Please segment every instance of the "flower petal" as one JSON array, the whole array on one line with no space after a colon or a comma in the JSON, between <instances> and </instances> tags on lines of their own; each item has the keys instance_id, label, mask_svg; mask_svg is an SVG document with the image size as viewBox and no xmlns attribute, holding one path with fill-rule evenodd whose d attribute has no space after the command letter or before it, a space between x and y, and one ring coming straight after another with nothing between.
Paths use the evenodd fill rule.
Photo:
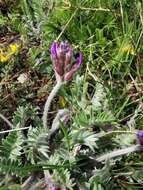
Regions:
<instances>
[{"instance_id":1,"label":"flower petal","mask_svg":"<svg viewBox=\"0 0 143 190\"><path fill-rule=\"evenodd\" d=\"M77 58L77 62L73 65L69 72L68 71L65 75L65 80L67 81L71 80L74 74L79 68L82 62L83 58L83 56L81 52L79 52L79 57Z\"/></svg>"},{"instance_id":2,"label":"flower petal","mask_svg":"<svg viewBox=\"0 0 143 190\"><path fill-rule=\"evenodd\" d=\"M137 130L137 134L136 132L138 143L141 145L143 145L143 130L139 130L138 132Z\"/></svg>"},{"instance_id":3,"label":"flower petal","mask_svg":"<svg viewBox=\"0 0 143 190\"><path fill-rule=\"evenodd\" d=\"M72 54L72 49L73 48L69 47L66 54L65 63L65 71L68 71L69 69L69 67L72 61L72 56L73 52Z\"/></svg>"},{"instance_id":4,"label":"flower petal","mask_svg":"<svg viewBox=\"0 0 143 190\"><path fill-rule=\"evenodd\" d=\"M79 68L82 63L83 59L83 56L81 52L79 52L79 57L77 59L77 64L76 62L75 67Z\"/></svg>"},{"instance_id":5,"label":"flower petal","mask_svg":"<svg viewBox=\"0 0 143 190\"><path fill-rule=\"evenodd\" d=\"M57 42L53 42L51 46L51 54L52 58L56 58L57 56L57 51L58 43Z\"/></svg>"}]
</instances>

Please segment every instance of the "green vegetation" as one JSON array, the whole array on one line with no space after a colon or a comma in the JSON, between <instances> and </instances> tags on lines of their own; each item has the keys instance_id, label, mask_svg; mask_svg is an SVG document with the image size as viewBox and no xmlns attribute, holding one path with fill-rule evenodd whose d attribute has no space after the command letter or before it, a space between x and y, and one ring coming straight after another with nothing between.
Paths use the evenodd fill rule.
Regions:
<instances>
[{"instance_id":1,"label":"green vegetation","mask_svg":"<svg viewBox=\"0 0 143 190\"><path fill-rule=\"evenodd\" d=\"M143 93L142 95L143 86L143 0L39 0L0 0L0 121L0 190L69 190L134 190L143 189L143 162L142 145L138 145L136 134L136 130L143 130ZM44 128L42 119L44 106L48 96L56 84L56 80L50 53L51 44L55 41L68 41L74 50L76 59L76 53L81 51L83 55L83 62L79 70L74 75L73 79L63 84L52 101L48 115L48 127Z\"/></svg>"}]
</instances>

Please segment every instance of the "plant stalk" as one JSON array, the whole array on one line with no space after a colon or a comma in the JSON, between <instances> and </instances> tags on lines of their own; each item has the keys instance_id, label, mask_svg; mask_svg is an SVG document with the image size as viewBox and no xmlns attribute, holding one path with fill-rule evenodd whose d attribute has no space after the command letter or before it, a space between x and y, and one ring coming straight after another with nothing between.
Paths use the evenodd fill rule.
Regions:
<instances>
[{"instance_id":1,"label":"plant stalk","mask_svg":"<svg viewBox=\"0 0 143 190\"><path fill-rule=\"evenodd\" d=\"M43 116L42 120L43 118L43 124L44 128L47 128L47 120L48 112L50 108L51 103L53 99L56 95L63 83L62 81L58 81L52 90L49 96L48 97L44 107Z\"/></svg>"},{"instance_id":2,"label":"plant stalk","mask_svg":"<svg viewBox=\"0 0 143 190\"><path fill-rule=\"evenodd\" d=\"M13 124L2 114L0 112L0 118L4 120L8 125L10 128L14 128Z\"/></svg>"},{"instance_id":3,"label":"plant stalk","mask_svg":"<svg viewBox=\"0 0 143 190\"><path fill-rule=\"evenodd\" d=\"M105 160L114 158L115 157L120 156L131 153L136 152L138 152L143 151L143 146L139 145L136 145L126 148L114 151L103 155L94 159L97 161L100 162L106 161Z\"/></svg>"}]
</instances>

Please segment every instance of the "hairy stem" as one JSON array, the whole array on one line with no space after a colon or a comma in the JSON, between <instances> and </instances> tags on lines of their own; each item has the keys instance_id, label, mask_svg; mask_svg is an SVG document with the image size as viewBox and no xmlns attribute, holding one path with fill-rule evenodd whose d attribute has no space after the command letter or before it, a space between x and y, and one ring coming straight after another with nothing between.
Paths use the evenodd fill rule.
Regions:
<instances>
[{"instance_id":1,"label":"hairy stem","mask_svg":"<svg viewBox=\"0 0 143 190\"><path fill-rule=\"evenodd\" d=\"M60 128L59 127L61 123L61 122L65 122L69 120L70 118L70 111L67 109L63 109L59 110L57 114L52 123L52 125L50 131L50 136L55 133L56 130Z\"/></svg>"},{"instance_id":2,"label":"hairy stem","mask_svg":"<svg viewBox=\"0 0 143 190\"><path fill-rule=\"evenodd\" d=\"M8 130L2 131L0 131L0 134L2 134L11 132L16 131L20 131L25 130L31 128L29 127L24 127L22 128L16 128Z\"/></svg>"},{"instance_id":3,"label":"hairy stem","mask_svg":"<svg viewBox=\"0 0 143 190\"><path fill-rule=\"evenodd\" d=\"M24 190L28 190L35 179L35 176L31 175L33 176L28 177L21 186L21 189Z\"/></svg>"},{"instance_id":4,"label":"hairy stem","mask_svg":"<svg viewBox=\"0 0 143 190\"><path fill-rule=\"evenodd\" d=\"M47 100L44 107L43 118L42 117L43 121L43 124L44 128L47 128L47 120L48 112L50 108L51 103L53 99L56 95L61 86L62 86L63 82L62 81L58 81L56 85L55 85L47 99Z\"/></svg>"},{"instance_id":5,"label":"hairy stem","mask_svg":"<svg viewBox=\"0 0 143 190\"><path fill-rule=\"evenodd\" d=\"M136 145L126 148L114 151L103 155L94 159L96 159L96 161L101 162L106 161L104 160L110 159L115 157L120 156L131 153L136 152L138 152L143 151L143 146L139 145Z\"/></svg>"},{"instance_id":6,"label":"hairy stem","mask_svg":"<svg viewBox=\"0 0 143 190\"><path fill-rule=\"evenodd\" d=\"M50 108L51 103L53 99L56 95L60 88L63 84L64 83L60 80L56 80L58 81L52 90L49 96L48 97L44 107L43 118L42 117L43 121L43 124L44 128L47 128L47 122L48 112ZM49 171L45 170L44 169L44 173L46 186L49 185L49 180L51 177ZM50 187L49 189L51 189Z\"/></svg>"}]
</instances>

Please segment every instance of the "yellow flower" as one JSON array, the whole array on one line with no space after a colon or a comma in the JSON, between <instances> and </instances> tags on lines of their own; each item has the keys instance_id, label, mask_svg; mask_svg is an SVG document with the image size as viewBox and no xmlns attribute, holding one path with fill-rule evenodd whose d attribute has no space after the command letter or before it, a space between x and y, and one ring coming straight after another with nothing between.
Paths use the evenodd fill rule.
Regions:
<instances>
[{"instance_id":1,"label":"yellow flower","mask_svg":"<svg viewBox=\"0 0 143 190\"><path fill-rule=\"evenodd\" d=\"M3 51L5 50L2 48L0 48L0 62L7 62L10 58L10 56L9 55L5 55Z\"/></svg>"},{"instance_id":2,"label":"yellow flower","mask_svg":"<svg viewBox=\"0 0 143 190\"><path fill-rule=\"evenodd\" d=\"M17 53L20 46L19 44L15 43L16 44L11 44L9 45L9 49L7 53L7 48L0 48L0 62L6 62L10 60L12 56L12 55Z\"/></svg>"},{"instance_id":3,"label":"yellow flower","mask_svg":"<svg viewBox=\"0 0 143 190\"><path fill-rule=\"evenodd\" d=\"M127 53L127 55L132 54L130 55L135 55L135 52L133 47L129 45L125 47L124 47L120 50L123 50L121 51Z\"/></svg>"},{"instance_id":4,"label":"yellow flower","mask_svg":"<svg viewBox=\"0 0 143 190\"><path fill-rule=\"evenodd\" d=\"M11 44L9 45L11 53L10 51L10 54L14 54L17 53L20 46L21 45L14 43L16 44Z\"/></svg>"},{"instance_id":5,"label":"yellow flower","mask_svg":"<svg viewBox=\"0 0 143 190\"><path fill-rule=\"evenodd\" d=\"M10 44L9 46L4 47L0 47L0 62L6 62L10 60L12 56L13 55L17 53L20 47L20 44L16 43L12 43L14 44Z\"/></svg>"},{"instance_id":6,"label":"yellow flower","mask_svg":"<svg viewBox=\"0 0 143 190\"><path fill-rule=\"evenodd\" d=\"M0 54L0 62L7 62L10 58L10 56L8 55L4 55Z\"/></svg>"}]
</instances>

